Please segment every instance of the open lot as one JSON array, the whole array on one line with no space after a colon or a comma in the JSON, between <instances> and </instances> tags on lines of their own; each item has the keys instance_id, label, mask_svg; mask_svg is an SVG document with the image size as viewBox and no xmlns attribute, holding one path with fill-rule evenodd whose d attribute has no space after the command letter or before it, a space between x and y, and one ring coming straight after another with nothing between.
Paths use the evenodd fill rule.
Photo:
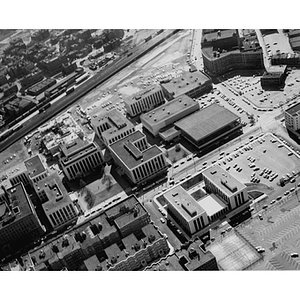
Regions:
<instances>
[{"instance_id":1,"label":"open lot","mask_svg":"<svg viewBox=\"0 0 300 300\"><path fill-rule=\"evenodd\" d=\"M256 252L254 248L252 247L240 237L233 231L217 240L207 247L208 250L212 252L215 256L219 266L224 270L243 270L261 259L260 255Z\"/></svg>"}]
</instances>

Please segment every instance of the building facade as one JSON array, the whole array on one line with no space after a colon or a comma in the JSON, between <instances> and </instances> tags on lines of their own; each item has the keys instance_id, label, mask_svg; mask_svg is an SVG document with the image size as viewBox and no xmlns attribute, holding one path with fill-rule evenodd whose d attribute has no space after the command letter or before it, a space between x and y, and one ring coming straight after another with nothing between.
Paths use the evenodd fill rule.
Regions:
<instances>
[{"instance_id":1,"label":"building facade","mask_svg":"<svg viewBox=\"0 0 300 300\"><path fill-rule=\"evenodd\" d=\"M45 229L41 223L37 215L34 207L22 183L21 182L16 185L4 191L5 193L5 198L2 197L2 201L0 204L0 209L1 213L0 218L0 253L5 254L10 254L15 250L35 240L45 233Z\"/></svg>"},{"instance_id":2,"label":"building facade","mask_svg":"<svg viewBox=\"0 0 300 300\"><path fill-rule=\"evenodd\" d=\"M133 183L137 185L140 185L157 176L159 176L167 172L167 165L164 154L162 152L156 145L152 146L149 145L144 134L139 131L135 131L135 132L122 139L115 143L110 145L109 148L112 157L114 161L119 167L121 173L126 174L127 178Z\"/></svg>"},{"instance_id":3,"label":"building facade","mask_svg":"<svg viewBox=\"0 0 300 300\"><path fill-rule=\"evenodd\" d=\"M65 226L77 220L78 215L78 211L71 200L69 195L62 183L57 173L54 173L45 178L34 185L35 190L37 194L42 205L44 211L53 229L57 230L64 226Z\"/></svg>"},{"instance_id":4,"label":"building facade","mask_svg":"<svg viewBox=\"0 0 300 300\"><path fill-rule=\"evenodd\" d=\"M157 85L155 85L144 91L140 92L136 94L132 97L125 99L125 102L124 102L127 113L132 117L139 115L142 113L149 111L165 102L164 95L161 86Z\"/></svg>"},{"instance_id":5,"label":"building facade","mask_svg":"<svg viewBox=\"0 0 300 300\"><path fill-rule=\"evenodd\" d=\"M285 110L284 114L285 118L285 122L286 128L291 130L294 131L298 131L300 128L300 104L298 103Z\"/></svg>"},{"instance_id":6,"label":"building facade","mask_svg":"<svg viewBox=\"0 0 300 300\"><path fill-rule=\"evenodd\" d=\"M107 146L121 139L134 132L135 128L133 124L124 117L121 113L115 109L105 114L92 119L92 125L96 134L105 144Z\"/></svg>"},{"instance_id":7,"label":"building facade","mask_svg":"<svg viewBox=\"0 0 300 300\"><path fill-rule=\"evenodd\" d=\"M104 162L101 150L98 145L94 143L90 143L84 142L80 139L76 139L76 140L69 144L61 146L62 153L59 160L60 165L64 173L68 180L72 180L80 176L86 176L96 168L103 164Z\"/></svg>"},{"instance_id":8,"label":"building facade","mask_svg":"<svg viewBox=\"0 0 300 300\"><path fill-rule=\"evenodd\" d=\"M146 113L141 116L141 121L143 125L153 136L157 136L162 129L168 126L173 124L177 121L184 117L200 109L198 102L185 95L182 95L169 102L168 102L161 106L154 109L150 112Z\"/></svg>"}]
</instances>

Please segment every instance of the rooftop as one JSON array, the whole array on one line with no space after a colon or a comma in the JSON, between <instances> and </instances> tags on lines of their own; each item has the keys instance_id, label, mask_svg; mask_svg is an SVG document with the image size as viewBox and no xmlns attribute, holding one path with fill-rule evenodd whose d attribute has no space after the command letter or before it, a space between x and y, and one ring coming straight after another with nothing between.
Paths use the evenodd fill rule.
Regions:
<instances>
[{"instance_id":1,"label":"rooftop","mask_svg":"<svg viewBox=\"0 0 300 300\"><path fill-rule=\"evenodd\" d=\"M118 228L121 228L132 222L135 219L147 213L144 207L133 197L129 197L123 202L114 206L106 211L106 215L110 218L113 218Z\"/></svg>"},{"instance_id":2,"label":"rooftop","mask_svg":"<svg viewBox=\"0 0 300 300\"><path fill-rule=\"evenodd\" d=\"M176 254L174 252L174 254L165 258L163 258L158 262L154 263L150 266L145 269L147 271L184 271L183 267L180 265L179 260Z\"/></svg>"},{"instance_id":3,"label":"rooftop","mask_svg":"<svg viewBox=\"0 0 300 300\"><path fill-rule=\"evenodd\" d=\"M171 118L173 119L177 114L182 114L182 111L187 110L188 110L192 107L197 106L199 110L199 103L196 101L185 95L180 95L182 96L177 97L161 106L154 109L150 112L146 113L141 116L141 120L143 120L152 126L153 126L158 123L161 122L165 121Z\"/></svg>"},{"instance_id":4,"label":"rooftop","mask_svg":"<svg viewBox=\"0 0 300 300\"><path fill-rule=\"evenodd\" d=\"M236 29L224 29L218 30L216 28L214 32L212 32L212 31L208 33L204 33L202 39L203 42L205 38L207 43L212 41L224 39L232 37L237 33Z\"/></svg>"},{"instance_id":5,"label":"rooftop","mask_svg":"<svg viewBox=\"0 0 300 300\"><path fill-rule=\"evenodd\" d=\"M227 109L217 104L212 104L207 107L196 112L182 119L175 123L175 127L176 127L189 134L193 139L197 141L202 139L208 136L218 130L231 123L241 118Z\"/></svg>"},{"instance_id":6,"label":"rooftop","mask_svg":"<svg viewBox=\"0 0 300 300\"><path fill-rule=\"evenodd\" d=\"M177 78L173 78L170 82L166 83L161 84L168 92L173 93L174 93L174 97L176 97L185 94L194 89L210 81L211 79L203 73L199 71L197 71L192 73L190 72L184 72L181 77ZM171 102L174 101L173 99Z\"/></svg>"},{"instance_id":7,"label":"rooftop","mask_svg":"<svg viewBox=\"0 0 300 300\"><path fill-rule=\"evenodd\" d=\"M150 160L154 157L162 153L160 149L155 145L149 147L142 152L136 147L133 144L135 141L146 138L144 134L138 130L133 133L111 145L110 146L111 151L113 151L129 169L133 169L142 163Z\"/></svg>"},{"instance_id":8,"label":"rooftop","mask_svg":"<svg viewBox=\"0 0 300 300\"><path fill-rule=\"evenodd\" d=\"M84 261L84 263L88 271L95 271L96 267L101 264L100 263L100 262L96 255L94 255Z\"/></svg>"},{"instance_id":9,"label":"rooftop","mask_svg":"<svg viewBox=\"0 0 300 300\"><path fill-rule=\"evenodd\" d=\"M176 207L177 211L188 221L192 220L195 217L201 215L205 213L205 211L190 194L187 193L185 189L184 189L179 185L178 185L164 193L164 196L170 204L174 207Z\"/></svg>"},{"instance_id":10,"label":"rooftop","mask_svg":"<svg viewBox=\"0 0 300 300\"><path fill-rule=\"evenodd\" d=\"M32 204L24 187L22 183L18 183L18 184L11 188L7 189L7 192L9 196L9 200L6 202L2 202L0 206L0 213L1 211L0 220L0 229L9 225L10 224L19 220L34 212Z\"/></svg>"},{"instance_id":11,"label":"rooftop","mask_svg":"<svg viewBox=\"0 0 300 300\"><path fill-rule=\"evenodd\" d=\"M129 104L129 105L138 101L143 98L148 96L148 95L156 92L161 90L161 86L157 84L156 84L142 91L140 91L132 96L133 97L126 98L125 102Z\"/></svg>"},{"instance_id":12,"label":"rooftop","mask_svg":"<svg viewBox=\"0 0 300 300\"><path fill-rule=\"evenodd\" d=\"M220 211L227 207L219 198L212 194L204 197L198 201L199 205L204 209L209 217L213 216L214 215Z\"/></svg>"},{"instance_id":13,"label":"rooftop","mask_svg":"<svg viewBox=\"0 0 300 300\"><path fill-rule=\"evenodd\" d=\"M219 166L215 165L205 170L204 170L202 174L208 178L211 181L225 194L229 197L230 197L236 193L246 188L246 186L239 181L229 173Z\"/></svg>"},{"instance_id":14,"label":"rooftop","mask_svg":"<svg viewBox=\"0 0 300 300\"><path fill-rule=\"evenodd\" d=\"M61 145L61 149L65 157L63 157L61 161L66 165L83 156L90 152L94 151L98 148L95 143L89 143L86 141L84 141L79 138L77 138L77 139L68 144L65 144Z\"/></svg>"},{"instance_id":15,"label":"rooftop","mask_svg":"<svg viewBox=\"0 0 300 300\"><path fill-rule=\"evenodd\" d=\"M291 115L294 116L300 111L300 103L298 103L294 105L289 108L284 112L286 112Z\"/></svg>"},{"instance_id":16,"label":"rooftop","mask_svg":"<svg viewBox=\"0 0 300 300\"><path fill-rule=\"evenodd\" d=\"M37 156L34 156L25 161L24 163L28 171L29 177L33 178L41 174L46 171L46 170L39 156L40 155L35 155Z\"/></svg>"},{"instance_id":17,"label":"rooftop","mask_svg":"<svg viewBox=\"0 0 300 300\"><path fill-rule=\"evenodd\" d=\"M52 78L48 78L28 88L28 91L35 92L39 91L41 89L49 84L55 84L56 82L56 80Z\"/></svg>"},{"instance_id":18,"label":"rooftop","mask_svg":"<svg viewBox=\"0 0 300 300\"><path fill-rule=\"evenodd\" d=\"M36 191L38 192L43 190L45 193L48 199L48 201L44 202L42 205L46 215L49 215L55 211L59 210L60 208L72 203L71 199L60 178L57 173L54 173L38 182L35 186Z\"/></svg>"}]
</instances>

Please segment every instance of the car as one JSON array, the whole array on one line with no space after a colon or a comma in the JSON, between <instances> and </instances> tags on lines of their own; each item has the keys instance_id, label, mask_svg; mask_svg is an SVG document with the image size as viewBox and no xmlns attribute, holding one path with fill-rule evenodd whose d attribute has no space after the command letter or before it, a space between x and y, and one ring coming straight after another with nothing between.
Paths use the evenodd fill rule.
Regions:
<instances>
[{"instance_id":1,"label":"car","mask_svg":"<svg viewBox=\"0 0 300 300\"><path fill-rule=\"evenodd\" d=\"M262 209L267 209L268 207L268 205L263 205Z\"/></svg>"},{"instance_id":2,"label":"car","mask_svg":"<svg viewBox=\"0 0 300 300\"><path fill-rule=\"evenodd\" d=\"M163 223L164 225L165 222L166 221L162 218L160 218L161 223Z\"/></svg>"},{"instance_id":3,"label":"car","mask_svg":"<svg viewBox=\"0 0 300 300\"><path fill-rule=\"evenodd\" d=\"M290 180L290 183L294 183L296 180L297 179L293 178Z\"/></svg>"},{"instance_id":4,"label":"car","mask_svg":"<svg viewBox=\"0 0 300 300\"><path fill-rule=\"evenodd\" d=\"M211 237L210 240L212 242L216 241L215 240L215 237Z\"/></svg>"},{"instance_id":5,"label":"car","mask_svg":"<svg viewBox=\"0 0 300 300\"><path fill-rule=\"evenodd\" d=\"M282 196L279 196L275 199L278 201L282 199Z\"/></svg>"},{"instance_id":6,"label":"car","mask_svg":"<svg viewBox=\"0 0 300 300\"><path fill-rule=\"evenodd\" d=\"M261 248L257 249L257 252L260 253L264 253L265 251L265 249L264 248Z\"/></svg>"},{"instance_id":7,"label":"car","mask_svg":"<svg viewBox=\"0 0 300 300\"><path fill-rule=\"evenodd\" d=\"M174 165L174 168L178 168L180 166L178 165Z\"/></svg>"},{"instance_id":8,"label":"car","mask_svg":"<svg viewBox=\"0 0 300 300\"><path fill-rule=\"evenodd\" d=\"M271 205L275 203L276 201L277 200L272 200L270 203Z\"/></svg>"},{"instance_id":9,"label":"car","mask_svg":"<svg viewBox=\"0 0 300 300\"><path fill-rule=\"evenodd\" d=\"M291 253L290 257L291 256L293 258L298 258L299 256L299 254L295 252L296 253Z\"/></svg>"},{"instance_id":10,"label":"car","mask_svg":"<svg viewBox=\"0 0 300 300\"><path fill-rule=\"evenodd\" d=\"M294 187L290 189L290 191L291 193L295 191L295 187Z\"/></svg>"},{"instance_id":11,"label":"car","mask_svg":"<svg viewBox=\"0 0 300 300\"><path fill-rule=\"evenodd\" d=\"M290 195L288 194L291 192L287 191L285 193L284 191L284 196Z\"/></svg>"}]
</instances>

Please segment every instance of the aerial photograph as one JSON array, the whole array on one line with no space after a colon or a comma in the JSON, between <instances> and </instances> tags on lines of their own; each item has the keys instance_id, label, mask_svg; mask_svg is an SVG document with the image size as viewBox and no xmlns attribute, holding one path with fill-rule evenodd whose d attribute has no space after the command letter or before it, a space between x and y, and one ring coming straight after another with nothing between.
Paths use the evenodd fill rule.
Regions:
<instances>
[{"instance_id":1,"label":"aerial photograph","mask_svg":"<svg viewBox=\"0 0 300 300\"><path fill-rule=\"evenodd\" d=\"M300 29L0 29L0 271L267 271L300 270Z\"/></svg>"}]
</instances>

